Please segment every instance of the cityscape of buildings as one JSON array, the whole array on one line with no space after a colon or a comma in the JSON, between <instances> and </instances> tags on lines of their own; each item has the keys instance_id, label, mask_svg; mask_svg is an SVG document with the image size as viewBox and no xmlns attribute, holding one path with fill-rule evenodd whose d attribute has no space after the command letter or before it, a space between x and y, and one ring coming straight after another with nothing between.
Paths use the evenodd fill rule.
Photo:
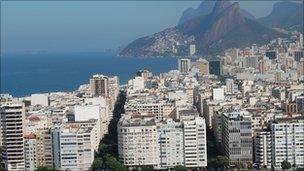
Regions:
<instances>
[{"instance_id":1,"label":"cityscape of buildings","mask_svg":"<svg viewBox=\"0 0 304 171\"><path fill-rule=\"evenodd\" d=\"M1 167L5 170L37 170L40 166L58 170L80 171L91 170L102 140L111 130L109 125L114 119L113 114L120 94L124 94L126 99L123 105L124 111L117 120L116 128L117 148L117 160L129 170L147 166L151 167L156 170L166 170L173 169L179 166L189 169L195 169L200 170L215 167L212 162L214 153L228 159L226 167L234 168L239 167L246 169L272 169L279 170L284 169L283 162L288 163L295 169L304 168L304 65L303 34L295 34L289 38L283 39L276 39L263 46L258 46L254 44L250 47L239 49L235 48L226 50L224 54L211 60L200 58L193 58L195 53L195 45L189 46L189 54L192 58L177 58L177 69L155 76L152 71L141 70L125 85L120 85L118 76L94 75L88 79L88 84L81 85L78 90L71 92L53 92L16 98L8 94L1 94L0 98L1 126L0 142L2 153ZM217 151L210 151L211 143ZM99 168L105 170L114 170L110 168Z\"/></svg>"}]
</instances>

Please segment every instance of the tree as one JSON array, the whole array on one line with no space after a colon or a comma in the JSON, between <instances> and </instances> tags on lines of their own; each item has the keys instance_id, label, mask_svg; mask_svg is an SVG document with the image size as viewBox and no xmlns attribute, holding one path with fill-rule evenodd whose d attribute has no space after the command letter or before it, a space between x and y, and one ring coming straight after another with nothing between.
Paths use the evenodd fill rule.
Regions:
<instances>
[{"instance_id":1,"label":"tree","mask_svg":"<svg viewBox=\"0 0 304 171\"><path fill-rule=\"evenodd\" d=\"M37 169L37 171L55 171L55 169L50 168L46 166L39 166Z\"/></svg>"},{"instance_id":2,"label":"tree","mask_svg":"<svg viewBox=\"0 0 304 171\"><path fill-rule=\"evenodd\" d=\"M141 171L154 171L154 167L149 165L143 165L145 166L141 166Z\"/></svg>"},{"instance_id":3,"label":"tree","mask_svg":"<svg viewBox=\"0 0 304 171\"><path fill-rule=\"evenodd\" d=\"M221 168L227 168L229 165L229 158L226 156L217 156L216 158L217 166Z\"/></svg>"},{"instance_id":4,"label":"tree","mask_svg":"<svg viewBox=\"0 0 304 171\"><path fill-rule=\"evenodd\" d=\"M215 158L210 158L212 159L208 159L208 166L210 166L216 168L218 167L217 159Z\"/></svg>"},{"instance_id":5,"label":"tree","mask_svg":"<svg viewBox=\"0 0 304 171\"><path fill-rule=\"evenodd\" d=\"M99 146L98 151L100 155L106 155L108 152L109 145L102 143L100 143Z\"/></svg>"},{"instance_id":6,"label":"tree","mask_svg":"<svg viewBox=\"0 0 304 171\"><path fill-rule=\"evenodd\" d=\"M174 167L174 171L187 171L187 168L184 166L179 165Z\"/></svg>"},{"instance_id":7,"label":"tree","mask_svg":"<svg viewBox=\"0 0 304 171\"><path fill-rule=\"evenodd\" d=\"M218 156L215 158L208 159L208 164L210 167L217 168L221 168L219 169L223 170L229 166L229 158L225 156Z\"/></svg>"},{"instance_id":8,"label":"tree","mask_svg":"<svg viewBox=\"0 0 304 171\"><path fill-rule=\"evenodd\" d=\"M253 168L253 164L250 162L247 163L247 168L248 170L252 170Z\"/></svg>"},{"instance_id":9,"label":"tree","mask_svg":"<svg viewBox=\"0 0 304 171\"><path fill-rule=\"evenodd\" d=\"M101 170L101 169L103 162L101 158L99 157L95 157L95 158L92 164L92 170L97 171L97 170Z\"/></svg>"},{"instance_id":10,"label":"tree","mask_svg":"<svg viewBox=\"0 0 304 171\"><path fill-rule=\"evenodd\" d=\"M111 170L116 171L126 171L127 169L124 165L119 162L116 158L110 155L106 157L106 162L105 162Z\"/></svg>"},{"instance_id":11,"label":"tree","mask_svg":"<svg viewBox=\"0 0 304 171\"><path fill-rule=\"evenodd\" d=\"M283 170L288 169L292 168L291 167L291 163L286 160L284 160L281 164L281 166Z\"/></svg>"}]
</instances>

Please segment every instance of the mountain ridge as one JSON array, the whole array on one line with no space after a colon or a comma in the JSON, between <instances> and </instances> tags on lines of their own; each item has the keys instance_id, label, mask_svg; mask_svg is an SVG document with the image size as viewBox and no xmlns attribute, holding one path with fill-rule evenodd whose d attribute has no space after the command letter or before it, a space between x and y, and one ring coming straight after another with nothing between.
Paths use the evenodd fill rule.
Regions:
<instances>
[{"instance_id":1,"label":"mountain ridge","mask_svg":"<svg viewBox=\"0 0 304 171\"><path fill-rule=\"evenodd\" d=\"M204 16L210 14L213 10L215 6L216 2L217 1L212 1L204 0L206 1L202 1L200 5L196 8L188 8L185 10L184 11L178 22L178 25L180 25L186 22L197 17ZM249 12L243 9L241 9L242 14L247 18L252 19L256 19L254 15L253 15Z\"/></svg>"},{"instance_id":2,"label":"mountain ridge","mask_svg":"<svg viewBox=\"0 0 304 171\"><path fill-rule=\"evenodd\" d=\"M200 55L207 55L220 53L227 48L248 46L251 44L255 43L259 44L264 43L278 37L283 37L287 35L276 31L264 26L256 21L246 18L242 12L239 3L236 2L232 4L228 1L217 1L211 13L207 15L197 17L175 27L169 28L155 34L137 39L128 45L119 55L126 56L176 56L180 55L178 51L180 47L186 48L191 44L196 44L197 54ZM233 33L233 37L229 34Z\"/></svg>"},{"instance_id":3,"label":"mountain ridge","mask_svg":"<svg viewBox=\"0 0 304 171\"><path fill-rule=\"evenodd\" d=\"M286 1L282 2L279 2L275 3L272 10L270 14L264 17L259 18L258 21L261 23L266 25L270 27L274 27L281 28L285 29L289 31L299 31L303 32L303 3L298 3Z\"/></svg>"}]
</instances>

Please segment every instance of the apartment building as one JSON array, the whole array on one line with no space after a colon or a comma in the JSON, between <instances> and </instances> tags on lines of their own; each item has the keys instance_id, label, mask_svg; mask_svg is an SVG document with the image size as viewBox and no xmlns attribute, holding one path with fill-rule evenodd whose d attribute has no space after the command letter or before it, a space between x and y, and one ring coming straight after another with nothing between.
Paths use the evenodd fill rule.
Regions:
<instances>
[{"instance_id":1,"label":"apartment building","mask_svg":"<svg viewBox=\"0 0 304 171\"><path fill-rule=\"evenodd\" d=\"M223 148L225 155L229 157L230 161L231 164L246 163L252 163L253 159L252 141L252 134L251 117L250 117L248 112L246 111L235 111L227 113L223 113L222 117L222 140Z\"/></svg>"},{"instance_id":2,"label":"apartment building","mask_svg":"<svg viewBox=\"0 0 304 171\"><path fill-rule=\"evenodd\" d=\"M157 128L156 123L154 117L148 117L150 116L144 117L141 116L137 117L132 117L128 115L124 115L118 123L118 148L119 158L123 163L126 166L132 167L142 165L148 165L152 166L157 167L159 162L159 150L157 134Z\"/></svg>"},{"instance_id":3,"label":"apartment building","mask_svg":"<svg viewBox=\"0 0 304 171\"><path fill-rule=\"evenodd\" d=\"M32 133L30 134L24 135L24 148L25 166L25 170L30 171L36 170L37 168L37 144L36 135Z\"/></svg>"},{"instance_id":4,"label":"apartment building","mask_svg":"<svg viewBox=\"0 0 304 171\"><path fill-rule=\"evenodd\" d=\"M254 143L255 153L255 162L259 167L260 168L266 168L270 169L271 167L272 162L271 145L271 135L269 131L259 131L261 132L257 132L256 135Z\"/></svg>"},{"instance_id":5,"label":"apartment building","mask_svg":"<svg viewBox=\"0 0 304 171\"><path fill-rule=\"evenodd\" d=\"M94 96L100 96L107 97L109 94L109 84L108 77L103 75L93 75L91 79L90 77L90 86L91 94Z\"/></svg>"},{"instance_id":6,"label":"apartment building","mask_svg":"<svg viewBox=\"0 0 304 171\"><path fill-rule=\"evenodd\" d=\"M144 113L155 116L156 120L162 120L170 115L173 110L174 110L174 106L172 103L172 102L165 100L160 100L156 98L150 97L152 98L144 98L146 99L139 98L128 100L125 105L125 112L128 113L139 113L144 114Z\"/></svg>"},{"instance_id":7,"label":"apartment building","mask_svg":"<svg viewBox=\"0 0 304 171\"><path fill-rule=\"evenodd\" d=\"M186 72L190 71L191 67L191 60L189 59L183 58L185 59L178 59L178 68L181 73L188 73Z\"/></svg>"},{"instance_id":8,"label":"apartment building","mask_svg":"<svg viewBox=\"0 0 304 171\"><path fill-rule=\"evenodd\" d=\"M173 168L178 165L182 165L191 168L201 168L207 166L207 154L206 131L206 127L205 120L189 110L190 111L183 111L183 115L187 114L193 116L185 117L184 115L180 121L176 121L170 118L167 118L162 121L156 121L153 116L138 116L124 115L120 120L118 124L118 138L119 158L126 166L133 167L144 165L149 165L154 167L154 169L168 169Z\"/></svg>"},{"instance_id":9,"label":"apartment building","mask_svg":"<svg viewBox=\"0 0 304 171\"><path fill-rule=\"evenodd\" d=\"M52 129L53 158L55 169L62 170L66 170L66 169L70 170L81 171L89 170L94 160L94 156L93 139L94 135L93 127L84 127L79 124L75 123L67 123L65 124L55 125Z\"/></svg>"},{"instance_id":10,"label":"apartment building","mask_svg":"<svg viewBox=\"0 0 304 171\"><path fill-rule=\"evenodd\" d=\"M38 129L36 134L37 148L37 166L45 166L49 168L53 168L53 160L52 141L52 136L50 128L41 128L43 129Z\"/></svg>"},{"instance_id":11,"label":"apartment building","mask_svg":"<svg viewBox=\"0 0 304 171\"><path fill-rule=\"evenodd\" d=\"M5 170L15 171L25 170L24 149L24 140L23 138L24 128L25 110L23 102L6 102L1 104L0 108L0 112L2 132L2 164Z\"/></svg>"},{"instance_id":12,"label":"apartment building","mask_svg":"<svg viewBox=\"0 0 304 171\"><path fill-rule=\"evenodd\" d=\"M206 130L206 126L205 119L196 116L194 120L185 120L183 121L184 131L184 153L185 166L191 168L198 168L207 166L207 151Z\"/></svg>"},{"instance_id":13,"label":"apartment building","mask_svg":"<svg viewBox=\"0 0 304 171\"><path fill-rule=\"evenodd\" d=\"M304 117L297 117L295 118L279 118L275 120L275 121L271 123L271 131L272 161L272 165L276 168L280 168L282 161L286 160L296 167L304 167Z\"/></svg>"},{"instance_id":14,"label":"apartment building","mask_svg":"<svg viewBox=\"0 0 304 171\"><path fill-rule=\"evenodd\" d=\"M158 136L159 147L160 153L160 157L159 168L163 168L164 169L168 168L172 168L177 165L184 165L184 138L183 127L181 123L173 121L173 119L168 119L161 123L157 126Z\"/></svg>"}]
</instances>

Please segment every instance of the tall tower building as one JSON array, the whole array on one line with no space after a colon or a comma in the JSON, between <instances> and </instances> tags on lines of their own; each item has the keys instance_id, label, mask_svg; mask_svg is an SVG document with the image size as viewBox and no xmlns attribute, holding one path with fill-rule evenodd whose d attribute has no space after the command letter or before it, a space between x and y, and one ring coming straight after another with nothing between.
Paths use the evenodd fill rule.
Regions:
<instances>
[{"instance_id":1,"label":"tall tower building","mask_svg":"<svg viewBox=\"0 0 304 171\"><path fill-rule=\"evenodd\" d=\"M198 71L204 75L209 75L209 62L206 60L201 58L199 59L195 62L195 67L200 70Z\"/></svg>"},{"instance_id":2,"label":"tall tower building","mask_svg":"<svg viewBox=\"0 0 304 171\"><path fill-rule=\"evenodd\" d=\"M95 144L94 133L94 128L87 125L82 126L81 123L64 123L66 124L56 125L51 130L52 134L53 156L54 166L56 170L69 170L76 171L89 170L94 160L94 148L93 144Z\"/></svg>"},{"instance_id":3,"label":"tall tower building","mask_svg":"<svg viewBox=\"0 0 304 171\"><path fill-rule=\"evenodd\" d=\"M296 100L297 113L304 115L304 96L298 96L297 95Z\"/></svg>"},{"instance_id":4,"label":"tall tower building","mask_svg":"<svg viewBox=\"0 0 304 171\"><path fill-rule=\"evenodd\" d=\"M298 78L300 78L304 76L304 58L302 58L299 63L298 66Z\"/></svg>"},{"instance_id":5,"label":"tall tower building","mask_svg":"<svg viewBox=\"0 0 304 171\"><path fill-rule=\"evenodd\" d=\"M36 135L33 133L25 135L24 136L24 144L25 168L27 170L36 170L37 168L37 142Z\"/></svg>"},{"instance_id":6,"label":"tall tower building","mask_svg":"<svg viewBox=\"0 0 304 171\"><path fill-rule=\"evenodd\" d=\"M195 44L191 44L190 46L189 44L189 52L190 56L191 56L195 55L196 51L196 47Z\"/></svg>"},{"instance_id":7,"label":"tall tower building","mask_svg":"<svg viewBox=\"0 0 304 171\"><path fill-rule=\"evenodd\" d=\"M255 148L254 159L255 157L255 162L258 166L262 168L262 167L271 168L271 162L272 164L271 157L271 136L270 132L264 131L260 131L262 132L257 132L257 134L254 141Z\"/></svg>"},{"instance_id":8,"label":"tall tower building","mask_svg":"<svg viewBox=\"0 0 304 171\"><path fill-rule=\"evenodd\" d=\"M118 123L118 148L119 158L123 163L124 165L129 167L141 165L149 165L157 167L159 160L159 152L157 134L157 126L154 117L147 117L144 119L137 117L132 119L131 116L124 115Z\"/></svg>"},{"instance_id":9,"label":"tall tower building","mask_svg":"<svg viewBox=\"0 0 304 171\"><path fill-rule=\"evenodd\" d=\"M2 164L5 170L11 170L9 171L17 170L15 171L25 170L24 151L24 141L23 137L25 112L24 104L20 102L7 102L2 104L1 104L0 108L2 133Z\"/></svg>"},{"instance_id":10,"label":"tall tower building","mask_svg":"<svg viewBox=\"0 0 304 171\"><path fill-rule=\"evenodd\" d=\"M206 126L205 119L201 117L196 117L195 119L191 120L187 120L183 121L184 129L184 156L185 166L189 168L194 168L203 167L207 166L207 155L206 130Z\"/></svg>"},{"instance_id":11,"label":"tall tower building","mask_svg":"<svg viewBox=\"0 0 304 171\"><path fill-rule=\"evenodd\" d=\"M283 119L279 118L272 122L270 126L271 132L271 138L272 164L275 169L281 169L281 164L285 159L293 165L300 168L304 167L304 151L303 147L304 137L304 120L302 116L297 118L291 118Z\"/></svg>"},{"instance_id":12,"label":"tall tower building","mask_svg":"<svg viewBox=\"0 0 304 171\"><path fill-rule=\"evenodd\" d=\"M252 162L253 156L252 158L253 153L252 146L253 141L252 140L252 135L251 118L248 112L246 111L233 111L235 112L225 113L222 115L223 119L222 124L222 138L224 153L230 159L230 163L233 164Z\"/></svg>"},{"instance_id":13,"label":"tall tower building","mask_svg":"<svg viewBox=\"0 0 304 171\"><path fill-rule=\"evenodd\" d=\"M147 70L140 70L138 71L137 71L136 75L141 77L145 80L149 79L148 78L153 76L152 72L151 72Z\"/></svg>"},{"instance_id":14,"label":"tall tower building","mask_svg":"<svg viewBox=\"0 0 304 171\"><path fill-rule=\"evenodd\" d=\"M213 61L209 61L209 72L210 74L219 75L217 76L222 75L222 61L220 60L211 60Z\"/></svg>"},{"instance_id":15,"label":"tall tower building","mask_svg":"<svg viewBox=\"0 0 304 171\"><path fill-rule=\"evenodd\" d=\"M263 59L259 61L258 64L258 68L260 73L263 74L265 73L266 69L266 65L264 60Z\"/></svg>"},{"instance_id":16,"label":"tall tower building","mask_svg":"<svg viewBox=\"0 0 304 171\"><path fill-rule=\"evenodd\" d=\"M38 129L36 140L37 152L37 167L41 166L45 166L49 168L53 168L53 162L52 143L52 136L51 132L49 128Z\"/></svg>"},{"instance_id":17,"label":"tall tower building","mask_svg":"<svg viewBox=\"0 0 304 171\"><path fill-rule=\"evenodd\" d=\"M185 59L186 58L182 59L179 59L178 62L178 68L181 73L188 73L186 72L190 71L191 67L191 60L189 59Z\"/></svg>"},{"instance_id":18,"label":"tall tower building","mask_svg":"<svg viewBox=\"0 0 304 171\"><path fill-rule=\"evenodd\" d=\"M226 92L229 93L234 93L234 80L232 79L226 79L225 84L226 82Z\"/></svg>"},{"instance_id":19,"label":"tall tower building","mask_svg":"<svg viewBox=\"0 0 304 171\"><path fill-rule=\"evenodd\" d=\"M93 96L100 96L107 97L109 94L109 88L108 81L108 77L107 77L103 75L93 75L93 76L90 80L90 86L91 92Z\"/></svg>"},{"instance_id":20,"label":"tall tower building","mask_svg":"<svg viewBox=\"0 0 304 171\"><path fill-rule=\"evenodd\" d=\"M295 61L300 62L301 59L304 58L304 51L302 50L297 50L293 52L294 58Z\"/></svg>"}]
</instances>

